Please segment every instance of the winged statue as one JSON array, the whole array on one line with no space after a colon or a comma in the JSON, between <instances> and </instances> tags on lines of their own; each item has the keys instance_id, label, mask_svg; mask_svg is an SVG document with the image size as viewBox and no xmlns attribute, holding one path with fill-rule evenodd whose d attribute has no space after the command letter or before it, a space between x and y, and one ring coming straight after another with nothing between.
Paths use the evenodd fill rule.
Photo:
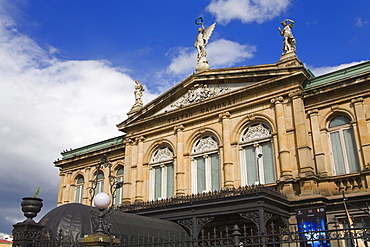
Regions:
<instances>
[{"instance_id":1,"label":"winged statue","mask_svg":"<svg viewBox=\"0 0 370 247\"><path fill-rule=\"evenodd\" d=\"M200 25L202 26L198 28L198 33L197 38L194 45L197 48L198 52L197 58L199 63L201 58L205 58L207 54L205 50L205 48L208 43L208 41L215 27L216 23L210 25L206 30L203 25L203 21L202 17L199 17L196 21L197 26L198 25ZM197 22L199 19L201 21Z\"/></svg>"}]
</instances>

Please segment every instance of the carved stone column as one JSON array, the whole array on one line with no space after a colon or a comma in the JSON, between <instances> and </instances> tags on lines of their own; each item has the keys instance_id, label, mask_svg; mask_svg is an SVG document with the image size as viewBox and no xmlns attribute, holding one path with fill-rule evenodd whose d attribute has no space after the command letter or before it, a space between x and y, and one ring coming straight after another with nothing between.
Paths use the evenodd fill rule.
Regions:
<instances>
[{"instance_id":1,"label":"carved stone column","mask_svg":"<svg viewBox=\"0 0 370 247\"><path fill-rule=\"evenodd\" d=\"M71 186L72 182L71 180L72 172L67 172L65 178L66 189L65 189L63 197L64 202L62 203L64 204L68 203L73 202L73 194Z\"/></svg>"},{"instance_id":2,"label":"carved stone column","mask_svg":"<svg viewBox=\"0 0 370 247\"><path fill-rule=\"evenodd\" d=\"M309 141L308 130L306 123L306 116L304 108L304 104L303 100L301 96L302 90L298 90L292 93L288 93L290 98L291 96L293 108L293 115L295 131L297 148L299 167L300 177L304 178L315 175L314 170L312 159L311 149L309 145Z\"/></svg>"},{"instance_id":3,"label":"carved stone column","mask_svg":"<svg viewBox=\"0 0 370 247\"><path fill-rule=\"evenodd\" d=\"M232 157L231 143L230 128L230 116L231 116L230 112L226 112L219 114L219 117L222 122L223 146L223 159L224 181L224 187L227 188L233 188L234 186L234 177Z\"/></svg>"},{"instance_id":4,"label":"carved stone column","mask_svg":"<svg viewBox=\"0 0 370 247\"><path fill-rule=\"evenodd\" d=\"M146 139L142 136L141 136L136 139L136 140L138 148L137 156L137 171L136 176L137 174L136 181L136 191L135 202L143 202L143 188L144 178L143 159L143 149L144 143L142 142Z\"/></svg>"},{"instance_id":5,"label":"carved stone column","mask_svg":"<svg viewBox=\"0 0 370 247\"><path fill-rule=\"evenodd\" d=\"M362 97L358 97L360 98L352 99L351 102L354 106L358 128L360 144L361 146L363 158L364 160L365 168L370 168L370 141L369 128L368 130L365 114L364 104L364 100Z\"/></svg>"},{"instance_id":6,"label":"carved stone column","mask_svg":"<svg viewBox=\"0 0 370 247\"><path fill-rule=\"evenodd\" d=\"M319 177L327 177L328 175L327 170L328 170L325 163L325 157L323 145L321 138L319 122L319 112L316 108L307 112L310 117L311 127L314 151L314 156L316 164L317 169L317 173Z\"/></svg>"},{"instance_id":7,"label":"carved stone column","mask_svg":"<svg viewBox=\"0 0 370 247\"><path fill-rule=\"evenodd\" d=\"M84 173L84 186L82 199L82 203L88 205L89 205L89 196L88 189L91 185L90 182L89 182L92 176L92 174L91 167L86 167Z\"/></svg>"},{"instance_id":8,"label":"carved stone column","mask_svg":"<svg viewBox=\"0 0 370 247\"><path fill-rule=\"evenodd\" d=\"M123 189L122 204L130 204L131 202L132 183L133 183L131 174L132 172L132 166L134 165L132 156L134 147L133 143L134 143L132 139L130 138L126 138L125 143L125 155L124 172L123 185Z\"/></svg>"},{"instance_id":9,"label":"carved stone column","mask_svg":"<svg viewBox=\"0 0 370 247\"><path fill-rule=\"evenodd\" d=\"M278 143L279 157L281 169L281 175L280 180L284 181L293 179L290 158L289 156L290 154L288 146L288 139L286 131L285 121L285 117L284 108L282 104L283 100L284 100L282 96L280 96L275 98L271 99L271 103L275 105L275 113L277 129L278 137Z\"/></svg>"},{"instance_id":10,"label":"carved stone column","mask_svg":"<svg viewBox=\"0 0 370 247\"><path fill-rule=\"evenodd\" d=\"M177 160L176 165L177 163L176 170L176 194L177 196L181 196L185 195L185 184L184 154L183 155L184 149L184 142L183 138L184 132L183 134L184 127L183 125L179 125L174 127L174 130L177 136Z\"/></svg>"}]
</instances>

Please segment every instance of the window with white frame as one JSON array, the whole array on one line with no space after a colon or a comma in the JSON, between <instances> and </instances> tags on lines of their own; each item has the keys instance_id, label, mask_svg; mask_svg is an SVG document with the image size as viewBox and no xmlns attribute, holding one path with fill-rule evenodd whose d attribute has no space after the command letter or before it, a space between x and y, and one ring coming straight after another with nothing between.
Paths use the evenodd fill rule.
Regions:
<instances>
[{"instance_id":1,"label":"window with white frame","mask_svg":"<svg viewBox=\"0 0 370 247\"><path fill-rule=\"evenodd\" d=\"M76 181L75 194L75 203L82 203L83 198L84 184L84 177L81 175L79 175Z\"/></svg>"},{"instance_id":2,"label":"window with white frame","mask_svg":"<svg viewBox=\"0 0 370 247\"><path fill-rule=\"evenodd\" d=\"M156 149L152 156L150 164L150 200L159 200L163 199L170 198L174 195L174 171L173 152L171 148L167 146L165 146Z\"/></svg>"},{"instance_id":3,"label":"window with white frame","mask_svg":"<svg viewBox=\"0 0 370 247\"><path fill-rule=\"evenodd\" d=\"M209 135L199 138L194 144L191 156L192 156L192 190L194 194L220 190L221 186L219 152L217 139L214 137Z\"/></svg>"},{"instance_id":4,"label":"window with white frame","mask_svg":"<svg viewBox=\"0 0 370 247\"><path fill-rule=\"evenodd\" d=\"M353 130L348 117L342 115L334 118L330 121L329 126L329 133L332 152L332 157L334 164L334 174L338 175L356 172L360 171L359 160L355 140Z\"/></svg>"},{"instance_id":5,"label":"window with white frame","mask_svg":"<svg viewBox=\"0 0 370 247\"><path fill-rule=\"evenodd\" d=\"M239 145L240 145L241 172L242 184L246 185L265 184L274 183L276 179L276 175L275 167L273 146L271 133L271 129L266 124L262 123L256 123L248 126L242 133Z\"/></svg>"},{"instance_id":6,"label":"window with white frame","mask_svg":"<svg viewBox=\"0 0 370 247\"><path fill-rule=\"evenodd\" d=\"M122 200L123 187L121 186L122 187L118 187L116 190L114 201L114 206L119 206L117 205L121 204ZM115 184L120 183L122 184L123 182L124 168L123 166L119 166L117 170L116 169Z\"/></svg>"},{"instance_id":7,"label":"window with white frame","mask_svg":"<svg viewBox=\"0 0 370 247\"><path fill-rule=\"evenodd\" d=\"M95 190L95 195L101 192L103 192L104 188L104 173L102 171L98 171L97 178L97 184Z\"/></svg>"}]
</instances>

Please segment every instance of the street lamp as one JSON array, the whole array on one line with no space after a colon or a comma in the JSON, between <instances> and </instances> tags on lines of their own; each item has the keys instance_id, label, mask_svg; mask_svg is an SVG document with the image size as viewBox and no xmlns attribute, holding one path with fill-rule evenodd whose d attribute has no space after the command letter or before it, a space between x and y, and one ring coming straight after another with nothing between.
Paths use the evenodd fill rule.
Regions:
<instances>
[{"instance_id":1,"label":"street lamp","mask_svg":"<svg viewBox=\"0 0 370 247\"><path fill-rule=\"evenodd\" d=\"M99 211L97 217L98 215L98 223L95 232L98 233L104 234L104 229L105 227L103 225L103 218L107 215L105 211L109 206L111 202L110 196L106 193L103 192L99 193L94 197L94 204L98 209Z\"/></svg>"}]
</instances>

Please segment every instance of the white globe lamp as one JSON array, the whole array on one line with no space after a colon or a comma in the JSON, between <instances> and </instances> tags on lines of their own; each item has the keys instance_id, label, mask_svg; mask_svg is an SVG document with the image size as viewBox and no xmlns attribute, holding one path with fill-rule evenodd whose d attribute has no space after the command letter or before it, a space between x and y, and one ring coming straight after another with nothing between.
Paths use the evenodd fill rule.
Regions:
<instances>
[{"instance_id":1,"label":"white globe lamp","mask_svg":"<svg viewBox=\"0 0 370 247\"><path fill-rule=\"evenodd\" d=\"M105 209L109 207L111 201L110 197L107 193L103 192L101 192L96 195L95 194L94 201L94 205L99 209Z\"/></svg>"}]
</instances>

